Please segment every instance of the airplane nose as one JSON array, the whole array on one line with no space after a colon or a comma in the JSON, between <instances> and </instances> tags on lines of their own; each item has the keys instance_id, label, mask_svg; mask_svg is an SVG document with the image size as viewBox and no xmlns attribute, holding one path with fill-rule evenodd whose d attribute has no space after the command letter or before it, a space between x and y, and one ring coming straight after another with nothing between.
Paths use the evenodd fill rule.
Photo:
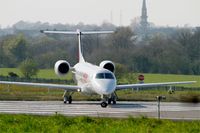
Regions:
<instances>
[{"instance_id":1,"label":"airplane nose","mask_svg":"<svg viewBox=\"0 0 200 133\"><path fill-rule=\"evenodd\" d=\"M116 81L114 80L111 80L107 81L97 81L95 87L96 85L96 87L100 93L106 95L110 94L114 92L116 87Z\"/></svg>"}]
</instances>

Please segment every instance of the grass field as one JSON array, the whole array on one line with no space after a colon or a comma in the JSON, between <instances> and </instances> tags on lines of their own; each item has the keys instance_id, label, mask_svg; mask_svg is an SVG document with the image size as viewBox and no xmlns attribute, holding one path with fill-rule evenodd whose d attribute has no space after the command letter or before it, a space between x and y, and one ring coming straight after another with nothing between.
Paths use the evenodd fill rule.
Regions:
<instances>
[{"instance_id":1,"label":"grass field","mask_svg":"<svg viewBox=\"0 0 200 133\"><path fill-rule=\"evenodd\" d=\"M9 132L10 133L47 133L153 133L191 133L200 133L200 121L178 121L164 120L150 119L145 117L137 118L120 119L104 118L79 117L66 117L61 115L49 116L42 116L20 115L16 115L0 114L0 132L5 133Z\"/></svg>"},{"instance_id":2,"label":"grass field","mask_svg":"<svg viewBox=\"0 0 200 133\"><path fill-rule=\"evenodd\" d=\"M167 74L144 74L145 78L145 82L147 83L158 82L169 82L184 81L197 81L197 83L190 85L181 85L179 86L190 87L200 87L200 74L199 76L189 75L183 75Z\"/></svg>"},{"instance_id":3,"label":"grass field","mask_svg":"<svg viewBox=\"0 0 200 133\"><path fill-rule=\"evenodd\" d=\"M56 100L60 101L63 100L63 95L64 91L62 90L52 89L38 88L22 86L10 85L0 85L0 100L49 100ZM170 94L166 91L160 90L142 90L138 92L130 90L120 90L122 91L117 91L117 94L119 99L117 100L134 101L156 101L155 97L159 95L163 95L167 97L165 101L170 102L174 101L176 102L180 101L185 102L199 102L200 100L200 91L175 91L175 93L174 94ZM76 100L100 100L100 96L86 96L80 93L74 93L73 95L73 99Z\"/></svg>"},{"instance_id":4,"label":"grass field","mask_svg":"<svg viewBox=\"0 0 200 133\"><path fill-rule=\"evenodd\" d=\"M63 77L60 77L56 75L53 69L40 69L38 75L36 77L32 77L35 78L50 79L70 79L72 78L72 74L70 73L67 75ZM0 68L0 75L4 76L8 76L9 71L10 72L13 72L20 76L21 78L22 76L22 74L18 68Z\"/></svg>"}]
</instances>

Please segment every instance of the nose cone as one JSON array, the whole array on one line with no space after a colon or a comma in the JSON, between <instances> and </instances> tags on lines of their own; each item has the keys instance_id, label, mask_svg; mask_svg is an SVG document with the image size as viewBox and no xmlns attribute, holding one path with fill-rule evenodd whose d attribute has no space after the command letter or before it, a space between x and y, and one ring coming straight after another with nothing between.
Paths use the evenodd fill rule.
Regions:
<instances>
[{"instance_id":1,"label":"nose cone","mask_svg":"<svg viewBox=\"0 0 200 133\"><path fill-rule=\"evenodd\" d=\"M113 80L109 79L111 80L106 79L108 80L103 79L105 80L97 80L95 83L95 87L98 93L101 94L106 95L110 94L114 92L116 87L116 80L112 79Z\"/></svg>"}]
</instances>

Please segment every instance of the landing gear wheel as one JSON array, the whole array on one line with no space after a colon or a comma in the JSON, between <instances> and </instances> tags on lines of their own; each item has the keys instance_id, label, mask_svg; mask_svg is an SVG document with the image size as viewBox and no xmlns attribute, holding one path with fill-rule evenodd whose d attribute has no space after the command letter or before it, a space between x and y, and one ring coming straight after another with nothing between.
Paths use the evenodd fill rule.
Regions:
<instances>
[{"instance_id":1,"label":"landing gear wheel","mask_svg":"<svg viewBox=\"0 0 200 133\"><path fill-rule=\"evenodd\" d=\"M102 102L101 105L101 107L106 108L108 104L106 102Z\"/></svg>"},{"instance_id":2,"label":"landing gear wheel","mask_svg":"<svg viewBox=\"0 0 200 133\"><path fill-rule=\"evenodd\" d=\"M64 96L64 104L66 104L68 102L70 105L72 102L72 96L66 97L68 96Z\"/></svg>"},{"instance_id":3,"label":"landing gear wheel","mask_svg":"<svg viewBox=\"0 0 200 133\"><path fill-rule=\"evenodd\" d=\"M116 101L117 99L115 94L112 94L110 98L108 98L108 104L112 104L110 103L115 104L116 104Z\"/></svg>"},{"instance_id":4,"label":"landing gear wheel","mask_svg":"<svg viewBox=\"0 0 200 133\"><path fill-rule=\"evenodd\" d=\"M116 104L116 102L117 101L113 100L113 104Z\"/></svg>"},{"instance_id":5,"label":"landing gear wheel","mask_svg":"<svg viewBox=\"0 0 200 133\"><path fill-rule=\"evenodd\" d=\"M64 99L64 104L68 103L67 102L67 96L65 96Z\"/></svg>"},{"instance_id":6,"label":"landing gear wheel","mask_svg":"<svg viewBox=\"0 0 200 133\"><path fill-rule=\"evenodd\" d=\"M68 101L69 104L73 103L72 102L72 98L73 97L69 96Z\"/></svg>"}]
</instances>

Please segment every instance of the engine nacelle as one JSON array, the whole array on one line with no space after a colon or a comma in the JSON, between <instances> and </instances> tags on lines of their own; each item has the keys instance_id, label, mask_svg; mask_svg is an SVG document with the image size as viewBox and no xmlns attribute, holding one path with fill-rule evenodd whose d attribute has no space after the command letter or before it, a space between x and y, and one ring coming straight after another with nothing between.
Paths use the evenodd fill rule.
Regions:
<instances>
[{"instance_id":1,"label":"engine nacelle","mask_svg":"<svg viewBox=\"0 0 200 133\"><path fill-rule=\"evenodd\" d=\"M67 61L63 60L60 60L56 62L54 68L55 73L59 76L64 76L68 73L70 69L70 65Z\"/></svg>"},{"instance_id":2,"label":"engine nacelle","mask_svg":"<svg viewBox=\"0 0 200 133\"><path fill-rule=\"evenodd\" d=\"M111 61L105 60L107 61L102 61L99 66L108 70L114 73L115 69L115 66L113 62Z\"/></svg>"}]
</instances>

